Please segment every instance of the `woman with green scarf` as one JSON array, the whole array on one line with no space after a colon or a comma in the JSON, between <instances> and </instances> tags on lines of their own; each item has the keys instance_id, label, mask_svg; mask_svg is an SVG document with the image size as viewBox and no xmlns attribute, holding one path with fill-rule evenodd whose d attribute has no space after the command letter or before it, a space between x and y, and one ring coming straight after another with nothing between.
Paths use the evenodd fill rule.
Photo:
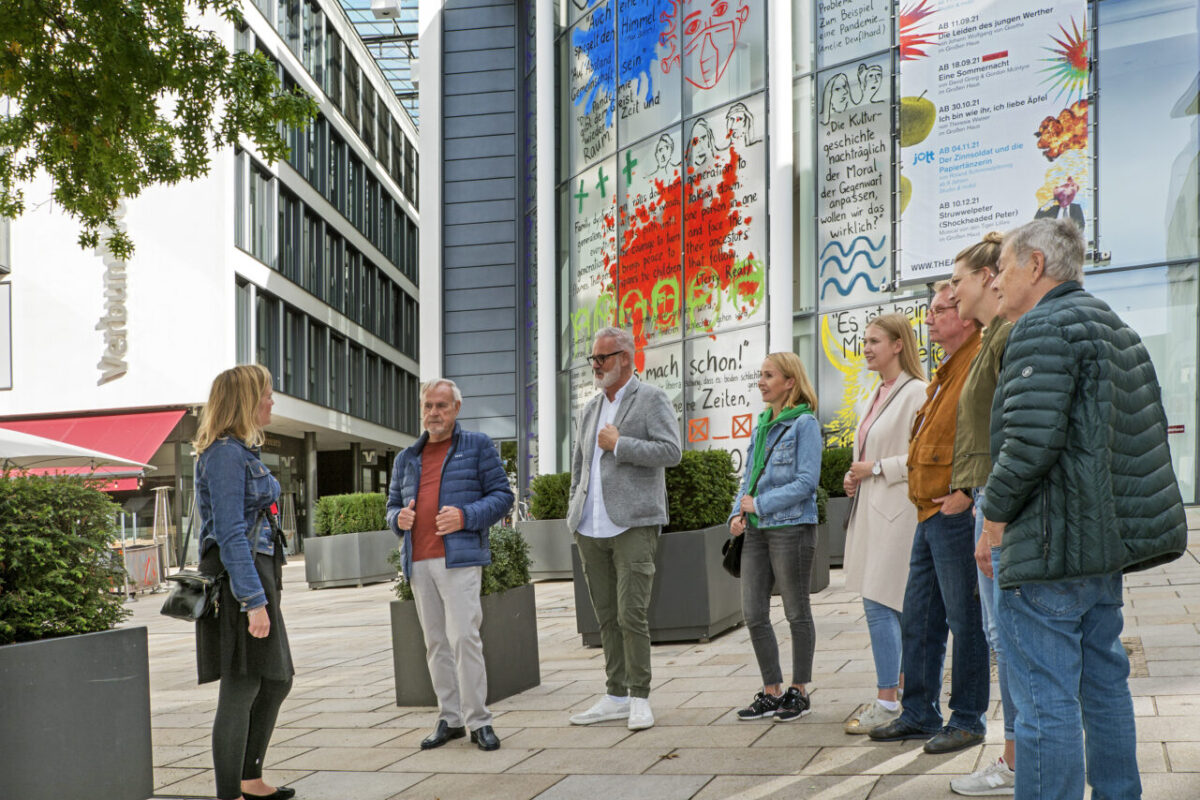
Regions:
<instances>
[{"instance_id":1,"label":"woman with green scarf","mask_svg":"<svg viewBox=\"0 0 1200 800\"><path fill-rule=\"evenodd\" d=\"M815 646L815 628L809 602L809 588L816 541L817 506L816 491L820 474L822 442L821 427L816 418L817 398L799 356L787 351L768 355L761 368L759 388L767 408L759 415L751 440L750 457L729 520L732 536L744 535L741 570L743 612L764 684L749 706L737 711L738 720L770 719L791 722L812 710L806 686L810 680ZM778 585L791 634L793 681L784 692L778 644L770 620L771 591Z\"/></svg>"}]
</instances>

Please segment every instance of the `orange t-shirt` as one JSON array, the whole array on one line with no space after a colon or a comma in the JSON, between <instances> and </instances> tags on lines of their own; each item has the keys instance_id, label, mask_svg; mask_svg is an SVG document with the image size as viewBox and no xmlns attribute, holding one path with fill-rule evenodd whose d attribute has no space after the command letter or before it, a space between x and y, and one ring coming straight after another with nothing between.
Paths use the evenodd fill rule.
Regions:
<instances>
[{"instance_id":1,"label":"orange t-shirt","mask_svg":"<svg viewBox=\"0 0 1200 800\"><path fill-rule=\"evenodd\" d=\"M452 440L448 439L441 442L426 442L421 458L421 475L415 509L415 521L413 529L413 561L434 558L444 558L445 554L443 538L436 533L436 519L439 509L440 480L443 464Z\"/></svg>"}]
</instances>

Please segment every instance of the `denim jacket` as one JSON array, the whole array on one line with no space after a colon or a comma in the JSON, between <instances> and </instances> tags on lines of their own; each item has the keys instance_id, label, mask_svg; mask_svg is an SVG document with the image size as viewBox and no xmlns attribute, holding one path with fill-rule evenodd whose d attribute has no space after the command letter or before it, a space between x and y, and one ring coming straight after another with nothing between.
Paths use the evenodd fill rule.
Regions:
<instances>
[{"instance_id":1,"label":"denim jacket","mask_svg":"<svg viewBox=\"0 0 1200 800\"><path fill-rule=\"evenodd\" d=\"M202 557L213 545L218 545L221 561L229 576L231 590L245 612L266 605L266 596L256 569L247 531L256 522L262 509L270 507L280 495L280 484L258 457L258 448L251 449L234 437L223 437L216 440L198 457L195 476L196 494L201 522L200 553ZM274 555L272 526L265 519L254 538L254 552Z\"/></svg>"},{"instance_id":2,"label":"denim jacket","mask_svg":"<svg viewBox=\"0 0 1200 800\"><path fill-rule=\"evenodd\" d=\"M820 478L822 439L820 424L812 414L804 414L794 419L777 422L767 430L769 448L773 446L754 495L755 513L759 516L759 529L817 523L816 489ZM756 441L763 431L761 427L754 430L740 488L734 500L729 520L741 513L741 500L749 488L748 484L751 471L749 461Z\"/></svg>"}]
</instances>

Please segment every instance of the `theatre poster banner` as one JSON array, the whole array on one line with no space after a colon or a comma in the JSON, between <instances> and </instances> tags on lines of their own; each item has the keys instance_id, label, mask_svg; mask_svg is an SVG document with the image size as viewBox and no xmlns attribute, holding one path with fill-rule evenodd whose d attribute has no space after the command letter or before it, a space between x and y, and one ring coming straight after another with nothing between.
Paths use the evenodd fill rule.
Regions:
<instances>
[{"instance_id":1,"label":"theatre poster banner","mask_svg":"<svg viewBox=\"0 0 1200 800\"><path fill-rule=\"evenodd\" d=\"M905 0L900 13L900 281L929 281L949 274L955 254L993 230L1004 231L1035 218L1070 219L1091 238L1092 181L1088 133L1088 35L1086 2L1077 0Z\"/></svg>"},{"instance_id":2,"label":"theatre poster banner","mask_svg":"<svg viewBox=\"0 0 1200 800\"><path fill-rule=\"evenodd\" d=\"M765 0L731 0L717 4L688 0L610 0L568 13L560 45L559 106L562 117L560 157L561 287L564 385L568 412L574 416L594 391L585 360L596 330L612 324L628 329L634 335L638 375L667 391L679 416L682 436L691 448L725 447L740 461L744 416L762 409L755 385L766 347L767 165L765 86Z\"/></svg>"}]
</instances>

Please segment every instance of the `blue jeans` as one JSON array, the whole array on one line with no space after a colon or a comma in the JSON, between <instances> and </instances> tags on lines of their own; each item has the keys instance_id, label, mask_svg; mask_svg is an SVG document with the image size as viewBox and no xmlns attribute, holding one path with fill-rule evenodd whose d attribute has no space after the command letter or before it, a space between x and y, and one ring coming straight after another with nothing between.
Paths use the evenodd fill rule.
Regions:
<instances>
[{"instance_id":1,"label":"blue jeans","mask_svg":"<svg viewBox=\"0 0 1200 800\"><path fill-rule=\"evenodd\" d=\"M901 613L887 606L863 597L863 605L869 632L877 679L877 688L881 690L898 688L902 653L901 648Z\"/></svg>"},{"instance_id":2,"label":"blue jeans","mask_svg":"<svg viewBox=\"0 0 1200 800\"><path fill-rule=\"evenodd\" d=\"M977 574L982 616L982 621L988 644L996 655L998 681L1004 720L1004 736L1006 741L1012 741L1015 737L1016 706L1013 702L1008 685L1007 661L999 633L995 611L998 594L998 589L994 581L979 571ZM977 544L982 534L984 515L978 512L975 517L975 540ZM993 569L998 568L1000 549L994 546L991 550ZM983 488L976 488L974 492L976 508L983 495Z\"/></svg>"},{"instance_id":3,"label":"blue jeans","mask_svg":"<svg viewBox=\"0 0 1200 800\"><path fill-rule=\"evenodd\" d=\"M803 524L780 528L761 529L748 524L745 530L741 566L741 581L743 614L765 687L783 683L778 644L770 617L771 593L773 585L778 587L789 627L792 653L792 684L811 683L815 644L815 627L810 605L809 594L816 539L816 524Z\"/></svg>"},{"instance_id":4,"label":"blue jeans","mask_svg":"<svg viewBox=\"0 0 1200 800\"><path fill-rule=\"evenodd\" d=\"M942 728L940 698L948 632L954 635L949 727L981 734L985 732L990 683L988 647L982 624L974 552L974 523L970 509L955 515L938 514L918 524L913 542L901 622L905 688L903 722L933 734Z\"/></svg>"},{"instance_id":5,"label":"blue jeans","mask_svg":"<svg viewBox=\"0 0 1200 800\"><path fill-rule=\"evenodd\" d=\"M1007 652L1013 697L1017 705L1016 744L1017 761L1016 798L1083 799L1085 769L1093 800L1124 800L1142 797L1136 754L1135 718L1128 684L1129 662L1119 638L1123 625L1121 574L1110 575L1049 583L1029 584L999 593L998 619Z\"/></svg>"}]
</instances>

